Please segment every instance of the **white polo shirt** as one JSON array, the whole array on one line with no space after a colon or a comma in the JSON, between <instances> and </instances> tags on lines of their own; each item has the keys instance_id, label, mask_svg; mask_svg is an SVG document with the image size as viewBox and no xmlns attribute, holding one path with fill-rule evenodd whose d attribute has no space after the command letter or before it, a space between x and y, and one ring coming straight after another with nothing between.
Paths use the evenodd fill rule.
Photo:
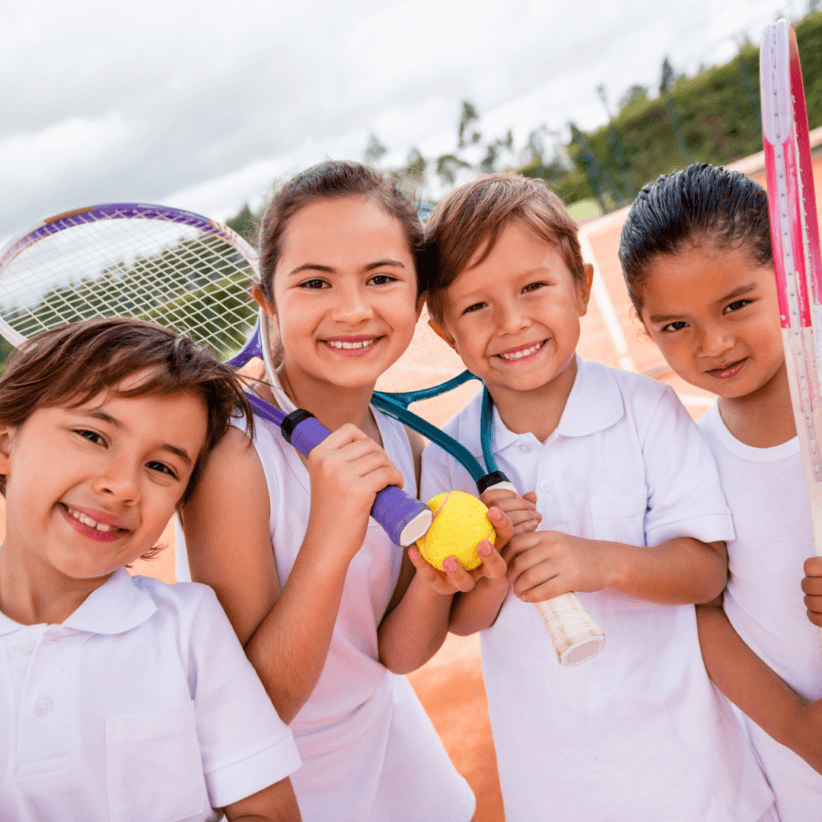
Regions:
<instances>
[{"instance_id":1,"label":"white polo shirt","mask_svg":"<svg viewBox=\"0 0 822 822\"><path fill-rule=\"evenodd\" d=\"M737 720L708 679L700 654L693 606L661 606L607 589L579 597L606 633L606 645L597 657L576 667L560 667L535 608L509 593L495 622L481 637L483 668L507 822L549 819L559 822L756 822L774 801ZM507 429L495 411L493 447L499 466L522 492L536 491L542 528L589 538L651 546L681 535L708 541L732 539L734 532L711 456L696 427L670 388L644 377L577 358L578 374L558 427L543 444L530 433L518 435ZM441 449L429 445L423 456L422 499L451 488L477 492L467 472ZM475 455L479 455L480 394L444 427Z\"/></svg>"},{"instance_id":2,"label":"white polo shirt","mask_svg":"<svg viewBox=\"0 0 822 822\"><path fill-rule=\"evenodd\" d=\"M20 625L0 612L0 819L18 822L99 821L200 822L214 817L211 807L223 807L283 779L299 767L300 761L290 731L279 719L210 587L188 583L171 586L120 569L61 624Z\"/></svg>"}]
</instances>

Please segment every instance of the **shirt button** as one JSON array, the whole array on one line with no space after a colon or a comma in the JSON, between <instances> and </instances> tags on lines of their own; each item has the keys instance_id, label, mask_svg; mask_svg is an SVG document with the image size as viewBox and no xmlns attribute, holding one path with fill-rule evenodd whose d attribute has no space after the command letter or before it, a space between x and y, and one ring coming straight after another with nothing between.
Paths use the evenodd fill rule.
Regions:
<instances>
[{"instance_id":1,"label":"shirt button","mask_svg":"<svg viewBox=\"0 0 822 822\"><path fill-rule=\"evenodd\" d=\"M42 717L48 714L52 709L53 705L52 700L48 697L43 697L38 699L34 707L34 714L39 717Z\"/></svg>"},{"instance_id":2,"label":"shirt button","mask_svg":"<svg viewBox=\"0 0 822 822\"><path fill-rule=\"evenodd\" d=\"M13 647L16 652L22 655L28 655L32 652L34 645L33 641L27 638L18 640Z\"/></svg>"},{"instance_id":3,"label":"shirt button","mask_svg":"<svg viewBox=\"0 0 822 822\"><path fill-rule=\"evenodd\" d=\"M526 444L520 444L519 446L519 450L523 452L527 452L530 451L530 446Z\"/></svg>"},{"instance_id":4,"label":"shirt button","mask_svg":"<svg viewBox=\"0 0 822 822\"><path fill-rule=\"evenodd\" d=\"M551 482L547 480L542 480L539 485L539 490L544 492L548 492L552 490L553 486Z\"/></svg>"}]
</instances>

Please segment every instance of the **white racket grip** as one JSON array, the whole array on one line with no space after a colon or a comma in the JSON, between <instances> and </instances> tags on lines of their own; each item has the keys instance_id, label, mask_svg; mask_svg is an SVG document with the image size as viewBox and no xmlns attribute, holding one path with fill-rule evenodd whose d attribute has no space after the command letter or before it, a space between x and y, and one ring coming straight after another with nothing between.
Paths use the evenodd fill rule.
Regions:
<instances>
[{"instance_id":1,"label":"white racket grip","mask_svg":"<svg viewBox=\"0 0 822 822\"><path fill-rule=\"evenodd\" d=\"M549 633L556 655L561 665L574 666L594 657L604 647L605 639L604 632L592 618L575 593L570 592L548 600L535 603L536 609Z\"/></svg>"}]
</instances>

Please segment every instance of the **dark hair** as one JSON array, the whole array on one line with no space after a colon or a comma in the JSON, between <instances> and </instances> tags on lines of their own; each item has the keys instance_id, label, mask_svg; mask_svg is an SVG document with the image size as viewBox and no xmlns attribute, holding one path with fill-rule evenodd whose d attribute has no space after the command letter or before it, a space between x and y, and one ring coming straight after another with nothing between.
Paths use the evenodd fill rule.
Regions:
<instances>
[{"instance_id":1,"label":"dark hair","mask_svg":"<svg viewBox=\"0 0 822 822\"><path fill-rule=\"evenodd\" d=\"M208 453L227 431L234 416L244 417L250 431L253 425L252 413L239 379L231 368L217 361L190 339L150 322L123 318L99 318L65 325L39 334L24 343L10 355L5 372L0 379L0 422L16 427L21 426L38 408L55 406L78 407L101 392L114 387L131 374L147 369L151 371L147 379L134 387L116 394L122 397L162 396L190 392L201 397L207 410L207 434L180 504L186 503L195 486ZM4 493L6 477L0 474L0 492Z\"/></svg>"},{"instance_id":2,"label":"dark hair","mask_svg":"<svg viewBox=\"0 0 822 822\"><path fill-rule=\"evenodd\" d=\"M415 206L400 190L395 181L359 163L340 161L325 161L300 173L276 191L265 210L260 224L259 237L260 254L259 259L261 289L267 300L273 303L273 276L282 251L283 239L290 219L302 208L317 200L361 196L374 201L400 222L406 237L408 248L415 262L419 294L427 290L429 275L424 246L423 229Z\"/></svg>"},{"instance_id":3,"label":"dark hair","mask_svg":"<svg viewBox=\"0 0 822 822\"><path fill-rule=\"evenodd\" d=\"M584 268L576 226L562 202L543 181L510 173L487 175L459 186L447 195L434 209L426 225L426 236L430 252L436 262L429 287L428 309L434 319L442 320L442 292L450 286L465 269L479 247L485 243L480 263L490 254L504 227L511 220L519 221L547 242L557 246L573 277L580 282L584 280Z\"/></svg>"},{"instance_id":4,"label":"dark hair","mask_svg":"<svg viewBox=\"0 0 822 822\"><path fill-rule=\"evenodd\" d=\"M619 256L630 297L637 311L642 307L642 283L654 258L660 255L675 255L688 245L712 244L718 248L738 248L746 245L754 262L764 266L773 261L766 191L758 183L741 173L705 164L694 164L684 169L660 177L655 181L644 186L631 207L621 233Z\"/></svg>"}]
</instances>

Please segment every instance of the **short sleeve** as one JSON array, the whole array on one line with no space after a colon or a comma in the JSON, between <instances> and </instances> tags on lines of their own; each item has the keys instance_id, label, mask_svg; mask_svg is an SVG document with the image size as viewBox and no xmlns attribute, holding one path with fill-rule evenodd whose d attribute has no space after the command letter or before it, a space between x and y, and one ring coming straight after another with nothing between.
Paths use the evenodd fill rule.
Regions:
<instances>
[{"instance_id":1,"label":"short sleeve","mask_svg":"<svg viewBox=\"0 0 822 822\"><path fill-rule=\"evenodd\" d=\"M675 537L689 536L707 542L734 539L734 532L731 514L722 491L714 459L699 430L670 387L666 387L640 433L646 470L648 505L645 523L646 544L654 545Z\"/></svg>"},{"instance_id":2,"label":"short sleeve","mask_svg":"<svg viewBox=\"0 0 822 822\"><path fill-rule=\"evenodd\" d=\"M197 728L207 789L212 806L220 808L251 795L289 776L302 764L291 733L278 716L260 680L246 656L212 590L203 585L203 596L191 625L189 655L189 684L194 702Z\"/></svg>"}]
</instances>

